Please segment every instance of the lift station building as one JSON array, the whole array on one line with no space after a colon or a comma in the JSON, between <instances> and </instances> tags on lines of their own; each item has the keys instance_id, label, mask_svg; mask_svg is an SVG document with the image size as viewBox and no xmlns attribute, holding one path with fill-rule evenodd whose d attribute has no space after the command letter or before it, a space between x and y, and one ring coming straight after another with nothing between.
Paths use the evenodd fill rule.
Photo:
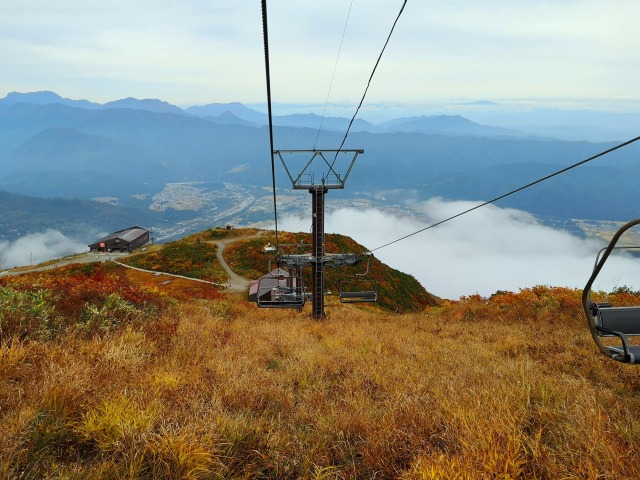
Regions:
<instances>
[{"instance_id":1,"label":"lift station building","mask_svg":"<svg viewBox=\"0 0 640 480\"><path fill-rule=\"evenodd\" d=\"M149 243L149 231L138 226L134 226L123 230L112 233L106 236L94 243L89 245L90 251L95 252L110 252L114 251L121 252L132 252L141 247Z\"/></svg>"}]
</instances>

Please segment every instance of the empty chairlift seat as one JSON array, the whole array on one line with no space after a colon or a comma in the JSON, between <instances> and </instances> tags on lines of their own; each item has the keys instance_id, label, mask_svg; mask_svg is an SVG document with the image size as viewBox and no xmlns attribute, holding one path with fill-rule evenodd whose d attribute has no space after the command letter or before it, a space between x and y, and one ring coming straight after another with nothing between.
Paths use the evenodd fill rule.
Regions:
<instances>
[{"instance_id":1,"label":"empty chairlift seat","mask_svg":"<svg viewBox=\"0 0 640 480\"><path fill-rule=\"evenodd\" d=\"M256 300L258 307L265 308L302 308L305 303L305 292L301 277L295 276L291 276L286 270L278 269L262 277L257 284Z\"/></svg>"},{"instance_id":2,"label":"empty chairlift seat","mask_svg":"<svg viewBox=\"0 0 640 480\"><path fill-rule=\"evenodd\" d=\"M353 277L342 279L339 285L339 295L341 303L356 303L377 302L378 286L377 280L373 277L369 276L370 260L372 256L372 252L365 252L359 259L366 257L367 261L366 266L366 271L361 274L357 274Z\"/></svg>"},{"instance_id":3,"label":"empty chairlift seat","mask_svg":"<svg viewBox=\"0 0 640 480\"><path fill-rule=\"evenodd\" d=\"M640 249L638 246L616 247L617 242L624 233L631 228L640 224L640 218L626 224L618 230L607 247L598 253L594 269L583 291L582 298L583 307L593 340L601 353L614 360L625 363L634 364L640 364L640 345L633 345L629 337L640 336L640 306L614 306L610 303L597 303L591 300L591 289L594 282L612 251L616 249ZM614 345L606 344L601 340L605 337L615 338L619 340Z\"/></svg>"},{"instance_id":4,"label":"empty chairlift seat","mask_svg":"<svg viewBox=\"0 0 640 480\"><path fill-rule=\"evenodd\" d=\"M621 343L619 346L606 345L606 349L614 359L628 363L640 363L640 345L633 345L629 343L628 336L640 336L640 307L614 307L609 303L591 303L591 310L592 316L595 320L595 330L600 337L617 337Z\"/></svg>"},{"instance_id":5,"label":"empty chairlift seat","mask_svg":"<svg viewBox=\"0 0 640 480\"><path fill-rule=\"evenodd\" d=\"M378 289L376 280L372 278L355 278L353 279L341 280L339 290L340 301L343 303L354 303L377 302L377 297Z\"/></svg>"}]
</instances>

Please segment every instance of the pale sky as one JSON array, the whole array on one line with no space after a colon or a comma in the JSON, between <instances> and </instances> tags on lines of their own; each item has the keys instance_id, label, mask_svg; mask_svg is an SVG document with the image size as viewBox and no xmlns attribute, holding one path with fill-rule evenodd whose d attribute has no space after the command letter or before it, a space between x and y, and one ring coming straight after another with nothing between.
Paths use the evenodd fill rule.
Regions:
<instances>
[{"instance_id":1,"label":"pale sky","mask_svg":"<svg viewBox=\"0 0 640 480\"><path fill-rule=\"evenodd\" d=\"M639 101L640 68L640 0L409 0L379 67L367 97L366 104L427 104L431 102L513 101L583 106L610 101L623 105ZM110 0L0 0L0 98L12 91L52 90L65 97L102 103L126 97L157 98L182 106L235 101L252 104L266 101L261 10L260 0ZM269 0L268 6L273 103L324 104L327 94L351 0ZM354 0L329 102L357 105L374 64L403 0Z\"/></svg>"}]
</instances>

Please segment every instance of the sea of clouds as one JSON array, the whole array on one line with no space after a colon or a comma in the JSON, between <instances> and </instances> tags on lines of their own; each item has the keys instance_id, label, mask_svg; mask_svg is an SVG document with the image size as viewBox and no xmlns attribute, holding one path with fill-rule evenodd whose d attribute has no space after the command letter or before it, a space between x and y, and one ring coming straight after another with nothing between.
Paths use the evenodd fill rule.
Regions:
<instances>
[{"instance_id":1,"label":"sea of clouds","mask_svg":"<svg viewBox=\"0 0 640 480\"><path fill-rule=\"evenodd\" d=\"M450 201L434 198L413 206L418 216L402 217L374 209L340 209L326 215L325 231L349 236L373 252L377 258L394 268L412 275L430 292L443 298L457 299L462 296L474 294L489 296L499 290L517 291L538 285L583 288L591 273L597 252L605 245L600 241L578 237L568 232L543 226L528 212L488 205L457 218L392 244L386 245L479 204L467 201ZM0 240L0 269L33 264L88 250L87 245L72 239L55 230L48 230L43 233L30 234L12 242ZM593 289L609 291L616 287L625 286L640 291L640 259L616 252L608 261L596 281ZM279 221L280 230L310 232L310 218L286 216Z\"/></svg>"},{"instance_id":2,"label":"sea of clouds","mask_svg":"<svg viewBox=\"0 0 640 480\"><path fill-rule=\"evenodd\" d=\"M567 232L541 225L533 216L526 212L489 205L395 243L376 250L381 246L478 205L468 201L447 201L436 197L417 205L421 218L398 217L378 210L345 209L337 210L327 215L325 223L325 233L338 233L349 236L372 251L377 258L394 268L413 275L430 292L443 298L457 299L462 296L474 294L489 296L499 290L517 291L538 285L578 288L583 288L591 273L597 252L605 245L593 239L580 238ZM620 286L628 286L636 290L640 290L640 260L624 254L617 254L609 259L596 281L593 289L607 291ZM310 231L310 218L284 217L279 223L279 229L289 231Z\"/></svg>"},{"instance_id":3,"label":"sea of clouds","mask_svg":"<svg viewBox=\"0 0 640 480\"><path fill-rule=\"evenodd\" d=\"M88 246L66 236L57 230L50 229L44 232L30 234L13 241L0 241L0 269L6 269L18 266L33 265L55 258L57 258L79 252L88 251Z\"/></svg>"}]
</instances>

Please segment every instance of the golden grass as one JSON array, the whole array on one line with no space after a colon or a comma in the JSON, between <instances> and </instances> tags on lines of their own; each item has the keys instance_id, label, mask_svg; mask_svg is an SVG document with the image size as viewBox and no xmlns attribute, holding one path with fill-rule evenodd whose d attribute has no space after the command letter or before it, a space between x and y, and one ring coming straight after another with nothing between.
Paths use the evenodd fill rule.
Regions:
<instances>
[{"instance_id":1,"label":"golden grass","mask_svg":"<svg viewBox=\"0 0 640 480\"><path fill-rule=\"evenodd\" d=\"M595 352L581 312L578 292L540 287L490 299L471 297L417 314L394 315L332 304L327 321L317 322L294 311L257 309L239 297L185 301L156 321L176 326L165 343L150 340L144 330L128 326L91 338L70 332L54 340L27 339L7 341L0 348L0 475L4 478L306 478L502 479L640 478L640 401L637 368L611 362Z\"/></svg>"}]
</instances>

